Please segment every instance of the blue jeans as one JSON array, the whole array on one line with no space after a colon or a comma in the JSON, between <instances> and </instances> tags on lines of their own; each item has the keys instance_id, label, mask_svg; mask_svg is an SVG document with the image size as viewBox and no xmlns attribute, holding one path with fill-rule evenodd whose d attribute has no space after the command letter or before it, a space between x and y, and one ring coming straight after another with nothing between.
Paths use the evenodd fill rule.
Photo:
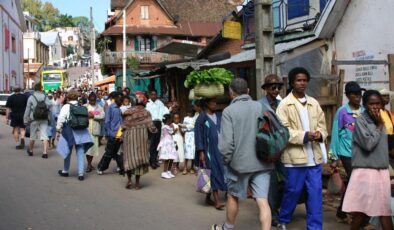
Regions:
<instances>
[{"instance_id":1,"label":"blue jeans","mask_svg":"<svg viewBox=\"0 0 394 230\"><path fill-rule=\"evenodd\" d=\"M75 145L77 158L78 174L79 176L83 176L84 175L84 171L85 157L84 145ZM70 168L71 152L72 148L69 155L64 159L64 171L67 172L68 172Z\"/></svg>"},{"instance_id":2,"label":"blue jeans","mask_svg":"<svg viewBox=\"0 0 394 230\"><path fill-rule=\"evenodd\" d=\"M286 224L290 223L292 216L304 187L305 185L307 192L307 200L306 204L307 218L307 230L321 230L323 225L322 188L322 165L318 165L311 167L286 167L287 173L285 185L285 189L279 216L279 223Z\"/></svg>"}]
</instances>

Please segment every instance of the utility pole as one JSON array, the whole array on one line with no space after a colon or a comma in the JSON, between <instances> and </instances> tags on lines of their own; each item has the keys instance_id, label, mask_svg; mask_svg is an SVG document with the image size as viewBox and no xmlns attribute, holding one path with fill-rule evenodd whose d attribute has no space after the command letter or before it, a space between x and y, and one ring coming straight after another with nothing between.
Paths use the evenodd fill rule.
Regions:
<instances>
[{"instance_id":1,"label":"utility pole","mask_svg":"<svg viewBox=\"0 0 394 230\"><path fill-rule=\"evenodd\" d=\"M263 91L259 90L265 78L268 74L272 74L276 72L276 68L274 66L274 34L273 25L272 4L272 0L254 0L255 31L256 57L256 80L257 98L262 98L262 92Z\"/></svg>"},{"instance_id":2,"label":"utility pole","mask_svg":"<svg viewBox=\"0 0 394 230\"><path fill-rule=\"evenodd\" d=\"M122 12L123 16L123 84L123 88L127 87L126 74L126 62L127 58L126 53L126 7L125 7Z\"/></svg>"},{"instance_id":3,"label":"utility pole","mask_svg":"<svg viewBox=\"0 0 394 230\"><path fill-rule=\"evenodd\" d=\"M94 60L95 48L95 30L93 20L93 14L92 7L90 7L90 12L91 30L91 52L90 50L91 56L91 68L92 86L94 90L95 84L95 64Z\"/></svg>"}]
</instances>

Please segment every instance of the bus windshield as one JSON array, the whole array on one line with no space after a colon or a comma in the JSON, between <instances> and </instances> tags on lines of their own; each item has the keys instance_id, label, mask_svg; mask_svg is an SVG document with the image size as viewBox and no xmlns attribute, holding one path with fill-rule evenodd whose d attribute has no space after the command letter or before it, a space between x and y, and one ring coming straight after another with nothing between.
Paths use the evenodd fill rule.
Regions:
<instances>
[{"instance_id":1,"label":"bus windshield","mask_svg":"<svg viewBox=\"0 0 394 230\"><path fill-rule=\"evenodd\" d=\"M61 80L61 74L59 73L44 73L43 76L43 81L46 82L60 82Z\"/></svg>"}]
</instances>

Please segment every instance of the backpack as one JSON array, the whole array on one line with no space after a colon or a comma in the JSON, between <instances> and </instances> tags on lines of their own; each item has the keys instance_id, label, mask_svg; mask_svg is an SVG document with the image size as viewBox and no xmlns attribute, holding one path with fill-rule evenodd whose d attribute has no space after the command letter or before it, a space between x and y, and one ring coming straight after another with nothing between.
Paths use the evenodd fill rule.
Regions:
<instances>
[{"instance_id":1,"label":"backpack","mask_svg":"<svg viewBox=\"0 0 394 230\"><path fill-rule=\"evenodd\" d=\"M258 118L258 131L256 137L256 153L258 159L264 162L274 162L280 160L282 154L288 144L289 137L290 137L288 129L284 126L278 118L274 111L267 109L263 104L262 116Z\"/></svg>"},{"instance_id":2,"label":"backpack","mask_svg":"<svg viewBox=\"0 0 394 230\"><path fill-rule=\"evenodd\" d=\"M45 104L46 98L46 94L44 100L40 101L33 95L32 95L36 101L36 106L33 111L33 116L34 120L48 120L49 116L49 109L46 103Z\"/></svg>"},{"instance_id":3,"label":"backpack","mask_svg":"<svg viewBox=\"0 0 394 230\"><path fill-rule=\"evenodd\" d=\"M88 128L89 124L88 110L87 109L85 106L78 106L70 104L69 103L70 106L69 119L67 123L69 127L70 127L73 129L83 129Z\"/></svg>"}]
</instances>

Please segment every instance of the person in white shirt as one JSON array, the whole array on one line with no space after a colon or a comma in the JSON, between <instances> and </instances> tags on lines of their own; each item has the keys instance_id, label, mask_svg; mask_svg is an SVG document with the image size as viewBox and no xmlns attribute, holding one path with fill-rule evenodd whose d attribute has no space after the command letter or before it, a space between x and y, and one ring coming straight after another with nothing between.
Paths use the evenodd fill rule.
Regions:
<instances>
[{"instance_id":1,"label":"person in white shirt","mask_svg":"<svg viewBox=\"0 0 394 230\"><path fill-rule=\"evenodd\" d=\"M157 97L157 91L153 89L150 93L150 98L146 106L146 108L151 114L154 124L158 131L157 133L152 133L151 135L150 152L150 165L152 169L156 169L159 165L157 159L158 153L157 148L160 141L161 133L161 129L163 117L165 114L169 114L169 110L168 109Z\"/></svg>"}]
</instances>

